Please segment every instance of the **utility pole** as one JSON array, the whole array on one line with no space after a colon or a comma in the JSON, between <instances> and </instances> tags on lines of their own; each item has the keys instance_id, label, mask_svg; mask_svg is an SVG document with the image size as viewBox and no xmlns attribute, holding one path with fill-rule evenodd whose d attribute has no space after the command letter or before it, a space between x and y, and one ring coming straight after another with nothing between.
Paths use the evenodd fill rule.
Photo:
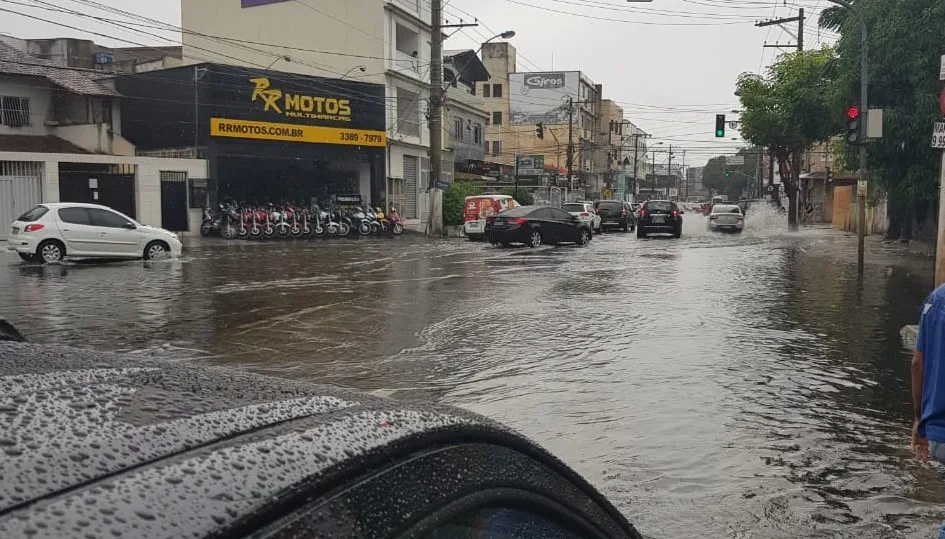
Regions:
<instances>
[{"instance_id":1,"label":"utility pole","mask_svg":"<svg viewBox=\"0 0 945 539\"><path fill-rule=\"evenodd\" d=\"M681 176L684 182L685 188L685 198L683 199L684 203L688 197L688 192L689 184L688 175L686 174L685 157L686 152L687 151L683 150L682 165L681 172Z\"/></svg>"},{"instance_id":2,"label":"utility pole","mask_svg":"<svg viewBox=\"0 0 945 539\"><path fill-rule=\"evenodd\" d=\"M776 25L781 25L792 22L798 22L798 28L796 38L796 45L793 46L799 51L804 50L804 34L805 12L804 8L800 8L798 16L794 17L775 19L771 19L759 22L754 25L757 27L764 27ZM762 47L781 48L788 48L792 45L771 44L764 43ZM785 28L789 33L791 32Z\"/></svg>"},{"instance_id":3,"label":"utility pole","mask_svg":"<svg viewBox=\"0 0 945 539\"><path fill-rule=\"evenodd\" d=\"M671 144L669 147L668 161L668 165L667 169L670 180L673 178L672 168L672 164L673 148ZM678 199L678 182L676 182L677 197ZM669 199L668 195L666 199Z\"/></svg>"},{"instance_id":4,"label":"utility pole","mask_svg":"<svg viewBox=\"0 0 945 539\"><path fill-rule=\"evenodd\" d=\"M573 170L574 149L573 142L573 100L570 96L568 99L568 110L569 124L567 154L566 159L568 179L572 192L574 191Z\"/></svg>"},{"instance_id":5,"label":"utility pole","mask_svg":"<svg viewBox=\"0 0 945 539\"><path fill-rule=\"evenodd\" d=\"M442 200L439 196L437 184L441 179L442 171L442 137L443 75L443 57L442 0L430 0L432 20L430 86L430 115L429 119L431 170L428 188L430 200L430 207L426 232L428 236L443 236Z\"/></svg>"},{"instance_id":6,"label":"utility pole","mask_svg":"<svg viewBox=\"0 0 945 539\"><path fill-rule=\"evenodd\" d=\"M639 133L637 133L633 135L634 137L634 160L633 183L633 190L634 202L638 202L637 197L638 175L638 149Z\"/></svg>"}]
</instances>

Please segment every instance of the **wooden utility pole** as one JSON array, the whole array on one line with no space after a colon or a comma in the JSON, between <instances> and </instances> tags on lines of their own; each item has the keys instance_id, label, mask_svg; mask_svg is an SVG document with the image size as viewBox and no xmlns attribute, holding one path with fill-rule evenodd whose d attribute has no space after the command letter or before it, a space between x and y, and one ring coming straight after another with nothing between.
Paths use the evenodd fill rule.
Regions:
<instances>
[{"instance_id":1,"label":"wooden utility pole","mask_svg":"<svg viewBox=\"0 0 945 539\"><path fill-rule=\"evenodd\" d=\"M945 283L945 151L943 151L941 159L940 178L939 212L938 223L938 230L935 257L935 267L934 284L936 288Z\"/></svg>"},{"instance_id":2,"label":"wooden utility pole","mask_svg":"<svg viewBox=\"0 0 945 539\"><path fill-rule=\"evenodd\" d=\"M783 45L778 43L774 44L763 44L763 47L770 48L795 48L799 51L804 50L804 34L805 12L804 8L800 8L798 16L789 18L771 19L759 22L754 25L757 27L764 27L776 25L781 25L792 22L798 22L798 27L795 46L787 44Z\"/></svg>"},{"instance_id":3,"label":"wooden utility pole","mask_svg":"<svg viewBox=\"0 0 945 539\"><path fill-rule=\"evenodd\" d=\"M568 101L568 106L569 124L567 152L566 160L568 179L572 193L574 191L573 172L574 149L573 142L573 100L569 96Z\"/></svg>"},{"instance_id":4,"label":"wooden utility pole","mask_svg":"<svg viewBox=\"0 0 945 539\"><path fill-rule=\"evenodd\" d=\"M442 200L437 183L441 181L442 171L442 144L443 86L444 82L443 71L443 57L442 0L430 0L432 20L430 86L430 94L429 98L430 108L429 124L430 138L430 153L431 169L428 188L428 192L430 199L428 221L426 230L428 236L443 236Z\"/></svg>"}]
</instances>

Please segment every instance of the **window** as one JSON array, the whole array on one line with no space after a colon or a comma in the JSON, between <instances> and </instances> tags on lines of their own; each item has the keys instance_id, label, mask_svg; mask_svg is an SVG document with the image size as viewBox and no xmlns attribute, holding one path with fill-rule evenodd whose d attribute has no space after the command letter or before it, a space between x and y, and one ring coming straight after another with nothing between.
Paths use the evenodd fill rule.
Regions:
<instances>
[{"instance_id":1,"label":"window","mask_svg":"<svg viewBox=\"0 0 945 539\"><path fill-rule=\"evenodd\" d=\"M483 84L483 88L482 95L484 97L490 97L490 86L487 82L486 84Z\"/></svg>"},{"instance_id":2,"label":"window","mask_svg":"<svg viewBox=\"0 0 945 539\"><path fill-rule=\"evenodd\" d=\"M492 113L492 121L493 125L502 125L502 112L500 111L496 111Z\"/></svg>"},{"instance_id":3,"label":"window","mask_svg":"<svg viewBox=\"0 0 945 539\"><path fill-rule=\"evenodd\" d=\"M90 221L86 209L79 207L74 208L63 208L58 210L58 215L60 220L66 223L84 225L89 225Z\"/></svg>"},{"instance_id":4,"label":"window","mask_svg":"<svg viewBox=\"0 0 945 539\"><path fill-rule=\"evenodd\" d=\"M48 208L42 205L38 205L28 211L20 216L17 220L24 222L33 222L39 219L43 216L48 212Z\"/></svg>"},{"instance_id":5,"label":"window","mask_svg":"<svg viewBox=\"0 0 945 539\"><path fill-rule=\"evenodd\" d=\"M116 213L105 210L93 208L88 208L87 211L88 211L92 226L112 228L123 228L130 223L127 219Z\"/></svg>"},{"instance_id":6,"label":"window","mask_svg":"<svg viewBox=\"0 0 945 539\"><path fill-rule=\"evenodd\" d=\"M563 211L570 212L578 213L588 211L584 204L578 203L569 203L562 206Z\"/></svg>"},{"instance_id":7,"label":"window","mask_svg":"<svg viewBox=\"0 0 945 539\"><path fill-rule=\"evenodd\" d=\"M492 97L496 97L497 98L502 97L502 85L500 84L494 84L492 90Z\"/></svg>"},{"instance_id":8,"label":"window","mask_svg":"<svg viewBox=\"0 0 945 539\"><path fill-rule=\"evenodd\" d=\"M2 96L0 99L0 124L6 125L12 127L21 127L31 125L30 116L30 102L29 98Z\"/></svg>"},{"instance_id":9,"label":"window","mask_svg":"<svg viewBox=\"0 0 945 539\"><path fill-rule=\"evenodd\" d=\"M490 141L485 141L484 146L485 146L484 151L485 153L489 153L490 151Z\"/></svg>"},{"instance_id":10,"label":"window","mask_svg":"<svg viewBox=\"0 0 945 539\"><path fill-rule=\"evenodd\" d=\"M501 153L501 141L492 141L492 154L495 155L500 155Z\"/></svg>"},{"instance_id":11,"label":"window","mask_svg":"<svg viewBox=\"0 0 945 539\"><path fill-rule=\"evenodd\" d=\"M483 136L483 125L476 123L473 128L473 142L476 144L481 144L483 139L482 134Z\"/></svg>"},{"instance_id":12,"label":"window","mask_svg":"<svg viewBox=\"0 0 945 539\"><path fill-rule=\"evenodd\" d=\"M430 532L424 539L578 539L580 536L543 517L517 509L507 508L485 508L462 515L456 519L446 523Z\"/></svg>"},{"instance_id":13,"label":"window","mask_svg":"<svg viewBox=\"0 0 945 539\"><path fill-rule=\"evenodd\" d=\"M668 213L673 209L673 205L671 202L663 201L651 201L646 203L646 210L649 212L653 211L657 211L661 212Z\"/></svg>"},{"instance_id":14,"label":"window","mask_svg":"<svg viewBox=\"0 0 945 539\"><path fill-rule=\"evenodd\" d=\"M550 208L549 210L553 219L560 220L570 220L570 214L563 210L556 208Z\"/></svg>"},{"instance_id":15,"label":"window","mask_svg":"<svg viewBox=\"0 0 945 539\"><path fill-rule=\"evenodd\" d=\"M396 111L397 127L396 131L401 134L418 137L420 136L420 115L419 110L420 94L401 88L397 88L396 93Z\"/></svg>"},{"instance_id":16,"label":"window","mask_svg":"<svg viewBox=\"0 0 945 539\"><path fill-rule=\"evenodd\" d=\"M464 129L463 128L463 124L462 119L454 119L453 128L453 134L456 139L461 141L464 139L463 134Z\"/></svg>"}]
</instances>

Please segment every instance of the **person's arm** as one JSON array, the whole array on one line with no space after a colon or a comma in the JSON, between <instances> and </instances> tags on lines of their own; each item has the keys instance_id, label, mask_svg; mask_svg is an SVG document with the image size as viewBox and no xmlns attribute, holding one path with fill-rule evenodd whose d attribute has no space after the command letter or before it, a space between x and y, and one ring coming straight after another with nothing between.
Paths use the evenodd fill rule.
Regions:
<instances>
[{"instance_id":1,"label":"person's arm","mask_svg":"<svg viewBox=\"0 0 945 539\"><path fill-rule=\"evenodd\" d=\"M924 373L924 353L926 349L925 343L927 332L924 327L927 323L926 312L929 308L928 304L924 303L923 311L920 315L918 332L911 365L912 399L914 417L911 440L911 447L916 458L923 462L927 461L929 457L929 448L928 441L919 431L922 412Z\"/></svg>"},{"instance_id":2,"label":"person's arm","mask_svg":"<svg viewBox=\"0 0 945 539\"><path fill-rule=\"evenodd\" d=\"M917 423L921 415L921 410L923 387L924 357L922 351L914 350L911 366L912 396L914 419Z\"/></svg>"}]
</instances>

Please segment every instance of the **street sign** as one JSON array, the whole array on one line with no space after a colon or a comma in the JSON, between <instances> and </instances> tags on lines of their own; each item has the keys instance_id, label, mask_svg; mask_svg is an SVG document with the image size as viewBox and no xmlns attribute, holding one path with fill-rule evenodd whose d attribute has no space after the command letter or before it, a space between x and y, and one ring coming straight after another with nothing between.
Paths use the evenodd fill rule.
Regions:
<instances>
[{"instance_id":1,"label":"street sign","mask_svg":"<svg viewBox=\"0 0 945 539\"><path fill-rule=\"evenodd\" d=\"M857 180L857 196L866 196L868 191L868 184L867 180Z\"/></svg>"},{"instance_id":2,"label":"street sign","mask_svg":"<svg viewBox=\"0 0 945 539\"><path fill-rule=\"evenodd\" d=\"M448 188L450 184L446 181L439 180L435 181L435 187L438 189L444 190Z\"/></svg>"},{"instance_id":3,"label":"street sign","mask_svg":"<svg viewBox=\"0 0 945 539\"><path fill-rule=\"evenodd\" d=\"M606 199L610 199L612 195L612 194L611 190L607 189L606 189L603 194L603 198Z\"/></svg>"},{"instance_id":4,"label":"street sign","mask_svg":"<svg viewBox=\"0 0 945 539\"><path fill-rule=\"evenodd\" d=\"M742 166L745 164L744 155L738 155L736 156L726 156L725 161L726 165L733 166Z\"/></svg>"},{"instance_id":5,"label":"street sign","mask_svg":"<svg viewBox=\"0 0 945 539\"><path fill-rule=\"evenodd\" d=\"M874 139L882 138L883 118L884 109L869 109L867 113L866 120L867 138Z\"/></svg>"},{"instance_id":6,"label":"street sign","mask_svg":"<svg viewBox=\"0 0 945 539\"><path fill-rule=\"evenodd\" d=\"M931 147L934 148L945 149L945 122L936 122L933 127L932 142Z\"/></svg>"}]
</instances>

